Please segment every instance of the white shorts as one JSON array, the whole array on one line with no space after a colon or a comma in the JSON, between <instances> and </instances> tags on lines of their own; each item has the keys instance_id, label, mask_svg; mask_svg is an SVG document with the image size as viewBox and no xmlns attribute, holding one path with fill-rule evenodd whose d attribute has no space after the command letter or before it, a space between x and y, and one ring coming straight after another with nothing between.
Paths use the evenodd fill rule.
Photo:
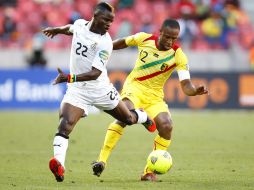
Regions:
<instances>
[{"instance_id":1,"label":"white shorts","mask_svg":"<svg viewBox=\"0 0 254 190\"><path fill-rule=\"evenodd\" d=\"M101 89L83 88L79 88L75 86L70 86L69 84L66 92L63 98L62 103L68 103L76 107L78 107L84 110L86 116L87 114L88 116L88 109L90 106L94 106L99 109L102 110L111 110L115 108L118 104L120 100L120 96L118 92L112 84L111 84Z\"/></svg>"}]
</instances>

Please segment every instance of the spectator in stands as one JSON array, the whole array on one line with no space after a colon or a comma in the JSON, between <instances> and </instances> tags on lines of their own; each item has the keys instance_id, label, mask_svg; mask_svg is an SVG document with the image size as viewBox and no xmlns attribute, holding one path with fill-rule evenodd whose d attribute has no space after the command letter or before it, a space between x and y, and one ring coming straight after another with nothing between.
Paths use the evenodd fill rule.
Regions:
<instances>
[{"instance_id":1,"label":"spectator in stands","mask_svg":"<svg viewBox=\"0 0 254 190\"><path fill-rule=\"evenodd\" d=\"M190 0L179 0L179 1L176 5L177 14L177 18L179 18L183 15L189 15L187 16L193 18L193 17L196 11L196 7L194 3Z\"/></svg>"},{"instance_id":2,"label":"spectator in stands","mask_svg":"<svg viewBox=\"0 0 254 190\"><path fill-rule=\"evenodd\" d=\"M181 29L179 34L179 38L183 45L187 47L189 47L192 42L198 35L199 30L197 24L193 18L193 14L192 16L191 12L183 12L181 13L181 17L182 18L178 19L180 26Z\"/></svg>"},{"instance_id":3,"label":"spectator in stands","mask_svg":"<svg viewBox=\"0 0 254 190\"><path fill-rule=\"evenodd\" d=\"M209 16L210 8L208 8L212 5L209 4L209 1L200 0L196 0L196 13L195 17L199 22L199 20L203 20L207 18Z\"/></svg>"},{"instance_id":4,"label":"spectator in stands","mask_svg":"<svg viewBox=\"0 0 254 190\"><path fill-rule=\"evenodd\" d=\"M3 41L9 43L7 42L11 41L15 40L16 28L16 24L13 18L13 13L14 9L10 8L6 8L4 11L2 23L2 26L0 28L2 28L2 32L1 32L0 36Z\"/></svg>"},{"instance_id":5,"label":"spectator in stands","mask_svg":"<svg viewBox=\"0 0 254 190\"><path fill-rule=\"evenodd\" d=\"M121 9L129 8L133 7L134 3L134 0L119 0L118 5L118 7L116 8Z\"/></svg>"},{"instance_id":6,"label":"spectator in stands","mask_svg":"<svg viewBox=\"0 0 254 190\"><path fill-rule=\"evenodd\" d=\"M204 20L201 24L201 29L203 34L205 38L209 44L211 48L227 48L228 46L227 42L226 33L227 32L225 19L222 17L221 13L223 9L223 6L220 4L218 4L214 6L211 11L211 16Z\"/></svg>"},{"instance_id":7,"label":"spectator in stands","mask_svg":"<svg viewBox=\"0 0 254 190\"><path fill-rule=\"evenodd\" d=\"M132 34L133 27L131 22L127 19L123 19L123 20L120 24L119 28L116 34L116 38L122 38L128 36Z\"/></svg>"},{"instance_id":8,"label":"spectator in stands","mask_svg":"<svg viewBox=\"0 0 254 190\"><path fill-rule=\"evenodd\" d=\"M73 11L70 16L70 20L69 23L72 24L77 20L82 18L81 17L81 16L79 12L75 11Z\"/></svg>"},{"instance_id":9,"label":"spectator in stands","mask_svg":"<svg viewBox=\"0 0 254 190\"><path fill-rule=\"evenodd\" d=\"M46 58L45 58L43 49L34 49L30 58L29 57L27 61L31 67L39 67L44 68L46 66L47 62Z\"/></svg>"},{"instance_id":10,"label":"spectator in stands","mask_svg":"<svg viewBox=\"0 0 254 190\"><path fill-rule=\"evenodd\" d=\"M148 33L154 33L155 29L155 26L153 22L152 21L152 16L149 14L145 15L142 17L142 23L140 31Z\"/></svg>"},{"instance_id":11,"label":"spectator in stands","mask_svg":"<svg viewBox=\"0 0 254 190\"><path fill-rule=\"evenodd\" d=\"M190 42L192 47L206 47L209 49L208 41L211 47L221 47L225 48L230 46L230 44L240 44L244 49L249 49L254 36L250 20L245 11L241 9L240 0L149 0L106 0L117 7L117 15L123 15L127 16L128 22L120 17L116 18L117 26L113 26L110 32L113 38L119 37L129 32L142 31L152 33L158 29L162 19L168 16L179 20L181 28L180 40L184 42ZM81 17L89 19L92 17L92 7L96 4L97 0L78 1L70 0L22 0L17 1L13 0L0 0L0 46L11 47L26 47L31 40L31 38L37 31L37 27L45 28L49 25L63 25L71 23ZM54 48L66 48L70 44L68 39L61 36L54 40L56 41L47 42L47 47ZM212 15L208 19L209 13L209 7L214 7ZM203 29L201 33L200 22L209 29ZM151 19L145 20L142 18L150 15ZM197 34L196 25L199 29Z\"/></svg>"},{"instance_id":12,"label":"spectator in stands","mask_svg":"<svg viewBox=\"0 0 254 190\"><path fill-rule=\"evenodd\" d=\"M249 59L251 68L254 72L254 40L252 43L252 47L250 48L249 55Z\"/></svg>"},{"instance_id":13,"label":"spectator in stands","mask_svg":"<svg viewBox=\"0 0 254 190\"><path fill-rule=\"evenodd\" d=\"M47 62L47 61L44 54L44 43L45 37L39 32L33 36L32 43L31 51L29 57L27 59L27 64L28 62L29 66L34 67L44 68L46 66Z\"/></svg>"},{"instance_id":14,"label":"spectator in stands","mask_svg":"<svg viewBox=\"0 0 254 190\"><path fill-rule=\"evenodd\" d=\"M238 1L234 0L227 0L225 4L225 16L228 28L228 34L227 34L230 41L228 42L233 43L234 43L234 41L238 42L242 47L248 49L250 48L252 44L252 40L254 39L253 30L250 20L247 14L241 9L240 10L240 5Z\"/></svg>"}]
</instances>

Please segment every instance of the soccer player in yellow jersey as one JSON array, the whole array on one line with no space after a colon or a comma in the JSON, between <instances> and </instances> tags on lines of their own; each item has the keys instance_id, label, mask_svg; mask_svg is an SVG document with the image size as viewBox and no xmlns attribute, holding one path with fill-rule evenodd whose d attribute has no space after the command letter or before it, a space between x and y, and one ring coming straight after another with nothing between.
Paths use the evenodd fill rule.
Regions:
<instances>
[{"instance_id":1,"label":"soccer player in yellow jersey","mask_svg":"<svg viewBox=\"0 0 254 190\"><path fill-rule=\"evenodd\" d=\"M137 46L139 55L134 68L127 78L122 89L121 97L129 109L132 109L142 107L148 114L155 121L158 133L154 140L154 150L160 149L163 150L167 150L171 142L171 135L173 126L170 113L167 105L163 99L164 98L163 87L175 68L178 73L180 83L183 91L186 95L191 96L207 94L208 92L205 86L194 86L190 79L189 69L186 56L180 47L175 43L178 37L180 29L179 23L175 20L171 19L166 19L163 23L161 27L159 36L142 32L136 34L113 42L113 49L116 50L125 48L129 46ZM110 124L106 134L104 143L98 159L93 165L93 169L94 175L100 176L104 169L109 156L112 150L120 139L126 125L119 121ZM145 168L140 180L147 181L156 181L156 175L146 167Z\"/></svg>"}]
</instances>

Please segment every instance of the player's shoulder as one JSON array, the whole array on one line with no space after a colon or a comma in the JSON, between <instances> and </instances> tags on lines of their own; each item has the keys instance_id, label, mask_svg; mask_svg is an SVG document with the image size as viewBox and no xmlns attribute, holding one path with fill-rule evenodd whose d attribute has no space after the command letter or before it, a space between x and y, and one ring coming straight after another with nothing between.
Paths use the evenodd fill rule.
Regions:
<instances>
[{"instance_id":1,"label":"player's shoulder","mask_svg":"<svg viewBox=\"0 0 254 190\"><path fill-rule=\"evenodd\" d=\"M105 38L106 39L112 41L112 39L109 33L107 31L104 36Z\"/></svg>"},{"instance_id":2,"label":"player's shoulder","mask_svg":"<svg viewBox=\"0 0 254 190\"><path fill-rule=\"evenodd\" d=\"M106 33L101 37L103 38L102 42L104 43L108 43L112 44L112 39L109 33L108 32Z\"/></svg>"},{"instance_id":3,"label":"player's shoulder","mask_svg":"<svg viewBox=\"0 0 254 190\"><path fill-rule=\"evenodd\" d=\"M103 46L101 47L112 49L113 47L112 39L109 33L108 32L106 33L102 36L101 37L99 42L100 46Z\"/></svg>"},{"instance_id":4,"label":"player's shoulder","mask_svg":"<svg viewBox=\"0 0 254 190\"><path fill-rule=\"evenodd\" d=\"M139 39L144 41L148 40L153 36L155 35L144 32L140 32L135 34L136 38L140 38Z\"/></svg>"},{"instance_id":5,"label":"player's shoulder","mask_svg":"<svg viewBox=\"0 0 254 190\"><path fill-rule=\"evenodd\" d=\"M89 23L89 21L82 19L78 19L74 22L74 26L75 25L80 27L85 26Z\"/></svg>"},{"instance_id":6,"label":"player's shoulder","mask_svg":"<svg viewBox=\"0 0 254 190\"><path fill-rule=\"evenodd\" d=\"M181 50L181 48L180 44L176 43L174 43L172 47L172 48L176 53L177 50Z\"/></svg>"}]
</instances>

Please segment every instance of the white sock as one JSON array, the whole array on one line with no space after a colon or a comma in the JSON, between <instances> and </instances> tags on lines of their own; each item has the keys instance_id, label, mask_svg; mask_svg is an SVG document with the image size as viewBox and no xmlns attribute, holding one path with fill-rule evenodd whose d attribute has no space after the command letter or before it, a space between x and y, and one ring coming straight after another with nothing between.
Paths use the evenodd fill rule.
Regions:
<instances>
[{"instance_id":1,"label":"white sock","mask_svg":"<svg viewBox=\"0 0 254 190\"><path fill-rule=\"evenodd\" d=\"M68 139L61 136L55 136L53 143L54 151L54 158L55 158L60 162L63 167L65 167L64 165L66 153L68 146Z\"/></svg>"},{"instance_id":2,"label":"white sock","mask_svg":"<svg viewBox=\"0 0 254 190\"><path fill-rule=\"evenodd\" d=\"M137 123L145 123L146 122L148 117L146 112L142 110L138 109L135 109L135 113L136 112L138 116L138 120Z\"/></svg>"}]
</instances>

